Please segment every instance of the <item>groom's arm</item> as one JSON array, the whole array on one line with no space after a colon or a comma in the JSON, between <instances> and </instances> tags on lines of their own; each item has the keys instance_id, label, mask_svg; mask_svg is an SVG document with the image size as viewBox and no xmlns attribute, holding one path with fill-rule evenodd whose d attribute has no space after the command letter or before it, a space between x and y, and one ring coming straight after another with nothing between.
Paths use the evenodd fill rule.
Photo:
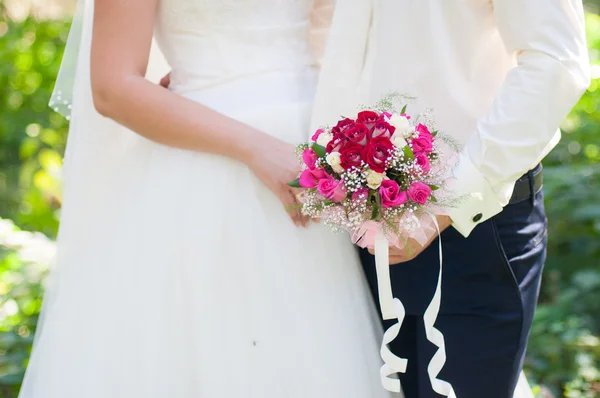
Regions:
<instances>
[{"instance_id":1,"label":"groom's arm","mask_svg":"<svg viewBox=\"0 0 600 398\"><path fill-rule=\"evenodd\" d=\"M459 164L454 171L455 179L453 189L455 193L467 195L467 199L451 211L450 216L456 229L467 237L475 226L500 212L508 203L516 180L542 160L557 143L560 138L559 125L589 85L589 62L586 45L583 8L581 0L492 0L496 22L507 51L516 53L518 64L507 76L487 115L480 119L465 148L461 154Z\"/></svg>"}]
</instances>

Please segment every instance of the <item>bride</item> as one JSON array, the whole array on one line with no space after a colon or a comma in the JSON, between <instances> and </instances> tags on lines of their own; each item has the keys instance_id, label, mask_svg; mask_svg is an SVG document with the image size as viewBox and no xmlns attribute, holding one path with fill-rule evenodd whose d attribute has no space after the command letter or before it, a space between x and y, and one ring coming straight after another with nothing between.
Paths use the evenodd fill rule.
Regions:
<instances>
[{"instance_id":1,"label":"bride","mask_svg":"<svg viewBox=\"0 0 600 398\"><path fill-rule=\"evenodd\" d=\"M327 9L309 0L256 0L250 1L160 0L79 0L83 27L73 84L55 96L57 108L72 107L71 128L65 160L64 199L57 265L52 272L35 344L20 398L285 397L388 397L380 385L378 349L380 331L355 251L346 237L333 235L319 225L308 226L294 206L296 197L286 184L298 170L292 144L306 139L317 77L317 57L309 45L317 36L311 22L322 20ZM145 79L153 33L172 70L170 91Z\"/></svg>"}]
</instances>

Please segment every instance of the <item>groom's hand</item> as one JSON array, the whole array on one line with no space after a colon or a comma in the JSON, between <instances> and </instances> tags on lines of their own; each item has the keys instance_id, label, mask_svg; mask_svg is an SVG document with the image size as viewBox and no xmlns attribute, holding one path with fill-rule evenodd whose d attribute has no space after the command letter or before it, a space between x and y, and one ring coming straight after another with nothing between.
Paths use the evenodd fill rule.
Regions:
<instances>
[{"instance_id":1,"label":"groom's hand","mask_svg":"<svg viewBox=\"0 0 600 398\"><path fill-rule=\"evenodd\" d=\"M389 256L390 264L396 264L406 262L414 259L421 253L437 238L437 234L433 234L424 245L422 245L414 239L409 239L403 249L399 249L396 247L390 247ZM452 225L452 220L447 216L437 216L437 221L440 229L440 233ZM374 254L374 249L369 248L369 253Z\"/></svg>"}]
</instances>

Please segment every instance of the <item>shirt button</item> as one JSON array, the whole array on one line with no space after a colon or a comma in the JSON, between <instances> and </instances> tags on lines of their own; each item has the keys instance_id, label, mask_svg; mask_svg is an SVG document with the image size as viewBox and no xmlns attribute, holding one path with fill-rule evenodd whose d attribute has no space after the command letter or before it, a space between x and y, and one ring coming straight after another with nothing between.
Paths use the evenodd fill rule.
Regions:
<instances>
[{"instance_id":1,"label":"shirt button","mask_svg":"<svg viewBox=\"0 0 600 398\"><path fill-rule=\"evenodd\" d=\"M480 221L481 220L483 216L482 213L479 213L474 216L473 215L472 221L476 223Z\"/></svg>"}]
</instances>

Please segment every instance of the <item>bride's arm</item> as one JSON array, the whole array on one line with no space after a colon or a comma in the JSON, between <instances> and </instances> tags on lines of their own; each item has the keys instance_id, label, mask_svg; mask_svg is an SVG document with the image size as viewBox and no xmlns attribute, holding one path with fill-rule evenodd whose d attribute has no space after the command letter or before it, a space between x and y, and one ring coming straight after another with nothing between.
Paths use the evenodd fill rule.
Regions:
<instances>
[{"instance_id":1,"label":"bride's arm","mask_svg":"<svg viewBox=\"0 0 600 398\"><path fill-rule=\"evenodd\" d=\"M157 6L157 0L96 0L91 56L91 78L94 103L99 113L116 121L149 139L169 146L224 155L246 163L257 152L260 141L266 138L264 134L194 102L155 86L144 78L149 56Z\"/></svg>"},{"instance_id":2,"label":"bride's arm","mask_svg":"<svg viewBox=\"0 0 600 398\"><path fill-rule=\"evenodd\" d=\"M91 80L94 103L97 111L145 137L156 142L174 147L223 155L247 164L266 186L274 192L288 209L295 204L295 197L286 184L296 177L298 164L293 154L293 146L271 137L262 132L153 84L144 78L146 72L157 9L158 0L100 0L95 2L93 34L91 53ZM296 209L290 212L290 216L297 222L301 220Z\"/></svg>"}]
</instances>

